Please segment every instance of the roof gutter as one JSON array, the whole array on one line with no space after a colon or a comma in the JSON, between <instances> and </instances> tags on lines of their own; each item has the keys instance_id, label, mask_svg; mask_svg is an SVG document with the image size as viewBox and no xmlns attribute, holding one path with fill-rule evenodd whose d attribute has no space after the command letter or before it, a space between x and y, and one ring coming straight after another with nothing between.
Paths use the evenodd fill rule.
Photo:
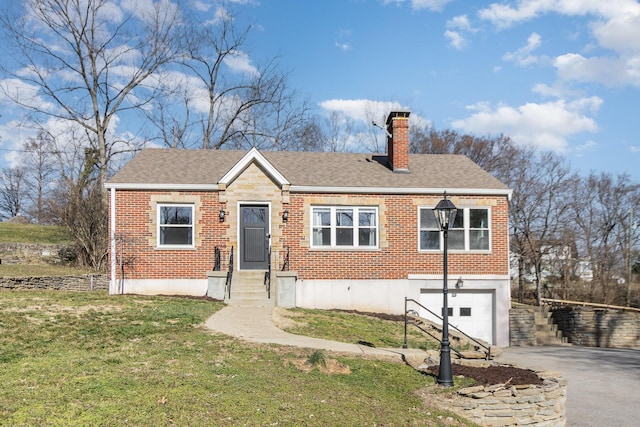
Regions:
<instances>
[{"instance_id":1,"label":"roof gutter","mask_svg":"<svg viewBox=\"0 0 640 427\"><path fill-rule=\"evenodd\" d=\"M404 187L400 188L384 187L334 187L300 186L291 185L290 190L291 193L338 193L361 194L406 194L417 195L434 194L441 195L446 191L448 195L471 195L494 196L506 196L510 201L514 190L508 189L481 189L459 188L408 188Z\"/></svg>"},{"instance_id":2,"label":"roof gutter","mask_svg":"<svg viewBox=\"0 0 640 427\"><path fill-rule=\"evenodd\" d=\"M510 201L512 196L513 190L509 189L483 189L461 188L418 188L396 187L346 187L316 186L303 186L291 185L289 189L290 193L325 193L348 194L399 194L422 195L438 195L442 194L446 191L448 195L506 196ZM127 190L146 190L169 191L218 191L225 188L217 184L173 184L167 183L163 184L137 183L105 183L106 189Z\"/></svg>"},{"instance_id":3,"label":"roof gutter","mask_svg":"<svg viewBox=\"0 0 640 427\"><path fill-rule=\"evenodd\" d=\"M192 190L201 191L216 191L220 190L220 186L217 184L182 184L160 183L106 183L104 187L108 189L125 190L171 190L188 191Z\"/></svg>"}]
</instances>

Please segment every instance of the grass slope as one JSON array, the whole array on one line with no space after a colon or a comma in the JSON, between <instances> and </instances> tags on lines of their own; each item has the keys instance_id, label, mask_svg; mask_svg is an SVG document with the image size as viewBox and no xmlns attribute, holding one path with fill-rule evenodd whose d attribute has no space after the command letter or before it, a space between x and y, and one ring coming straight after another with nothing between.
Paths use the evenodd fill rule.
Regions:
<instances>
[{"instance_id":1,"label":"grass slope","mask_svg":"<svg viewBox=\"0 0 640 427\"><path fill-rule=\"evenodd\" d=\"M59 226L49 226L33 224L23 224L11 222L0 222L0 243L28 243L51 244L68 244L72 243L72 239L66 228Z\"/></svg>"},{"instance_id":2,"label":"grass slope","mask_svg":"<svg viewBox=\"0 0 640 427\"><path fill-rule=\"evenodd\" d=\"M73 242L66 228L59 226L51 226L32 224L23 224L12 222L0 222L0 243L43 244L43 245L52 244L71 245ZM0 263L0 277L30 277L53 276L78 275L92 273L96 273L88 268L75 268L62 265L53 265L35 261L28 261L28 263L14 264Z\"/></svg>"}]
</instances>

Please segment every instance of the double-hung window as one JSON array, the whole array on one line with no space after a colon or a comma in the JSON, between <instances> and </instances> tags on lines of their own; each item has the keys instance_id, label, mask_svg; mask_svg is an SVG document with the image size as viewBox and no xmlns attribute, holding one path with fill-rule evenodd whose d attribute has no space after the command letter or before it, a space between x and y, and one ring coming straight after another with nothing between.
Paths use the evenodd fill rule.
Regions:
<instances>
[{"instance_id":1,"label":"double-hung window","mask_svg":"<svg viewBox=\"0 0 640 427\"><path fill-rule=\"evenodd\" d=\"M362 207L323 206L312 208L312 247L359 248L378 248L378 211L376 207Z\"/></svg>"},{"instance_id":2,"label":"double-hung window","mask_svg":"<svg viewBox=\"0 0 640 427\"><path fill-rule=\"evenodd\" d=\"M194 243L194 206L190 204L157 204L158 220L158 247L193 247Z\"/></svg>"},{"instance_id":3,"label":"double-hung window","mask_svg":"<svg viewBox=\"0 0 640 427\"><path fill-rule=\"evenodd\" d=\"M454 222L450 226L448 232L448 250L475 251L486 251L490 250L490 212L488 208L458 208ZM442 237L439 227L432 208L419 208L419 246L420 250L441 250L443 246Z\"/></svg>"}]
</instances>

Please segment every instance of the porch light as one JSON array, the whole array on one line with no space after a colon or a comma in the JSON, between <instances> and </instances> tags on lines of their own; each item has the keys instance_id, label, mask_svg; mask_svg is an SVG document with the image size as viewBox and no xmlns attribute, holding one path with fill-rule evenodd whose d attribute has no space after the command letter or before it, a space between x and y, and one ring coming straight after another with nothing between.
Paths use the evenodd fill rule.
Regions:
<instances>
[{"instance_id":1,"label":"porch light","mask_svg":"<svg viewBox=\"0 0 640 427\"><path fill-rule=\"evenodd\" d=\"M455 220L457 209L453 203L448 199L445 191L442 199L433 210L436 219L443 234L443 314L442 312L443 322L439 371L437 379L438 384L448 387L453 386L453 381L451 365L450 347L448 325L448 289L447 278L448 274L447 265L447 252L448 230Z\"/></svg>"},{"instance_id":2,"label":"porch light","mask_svg":"<svg viewBox=\"0 0 640 427\"><path fill-rule=\"evenodd\" d=\"M287 222L289 217L289 213L288 210L284 210L282 216L282 218L283 222Z\"/></svg>"},{"instance_id":3,"label":"porch light","mask_svg":"<svg viewBox=\"0 0 640 427\"><path fill-rule=\"evenodd\" d=\"M225 218L225 211L222 209L220 209L219 214L219 218L220 222L224 222Z\"/></svg>"}]
</instances>

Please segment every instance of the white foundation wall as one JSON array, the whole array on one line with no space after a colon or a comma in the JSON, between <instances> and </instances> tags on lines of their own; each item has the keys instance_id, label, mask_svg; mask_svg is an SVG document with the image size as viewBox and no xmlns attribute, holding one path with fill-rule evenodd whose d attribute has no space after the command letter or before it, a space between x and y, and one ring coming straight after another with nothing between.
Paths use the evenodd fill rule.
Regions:
<instances>
[{"instance_id":1,"label":"white foundation wall","mask_svg":"<svg viewBox=\"0 0 640 427\"><path fill-rule=\"evenodd\" d=\"M404 314L404 297L419 299L419 288L407 280L296 280L296 306L306 308L355 310L373 312L381 312L395 314ZM414 285L414 289L409 288Z\"/></svg>"},{"instance_id":2,"label":"white foundation wall","mask_svg":"<svg viewBox=\"0 0 640 427\"><path fill-rule=\"evenodd\" d=\"M110 281L109 288L109 294L129 294L152 295L179 295L202 296L206 295L208 287L208 279L138 279L136 280L130 279L122 282L120 280Z\"/></svg>"},{"instance_id":3,"label":"white foundation wall","mask_svg":"<svg viewBox=\"0 0 640 427\"><path fill-rule=\"evenodd\" d=\"M304 308L353 310L397 314L404 314L405 297L419 302L422 290L442 290L443 285L442 276L428 275L410 275L408 279L390 280L296 280L296 306ZM448 281L449 292L454 291L457 280L462 279L464 292L471 293L475 290L486 292L492 292L494 296L494 341L492 345L503 347L509 346L509 328L510 286L508 276L467 276L450 277ZM408 308L418 310L418 306L409 304Z\"/></svg>"}]
</instances>

